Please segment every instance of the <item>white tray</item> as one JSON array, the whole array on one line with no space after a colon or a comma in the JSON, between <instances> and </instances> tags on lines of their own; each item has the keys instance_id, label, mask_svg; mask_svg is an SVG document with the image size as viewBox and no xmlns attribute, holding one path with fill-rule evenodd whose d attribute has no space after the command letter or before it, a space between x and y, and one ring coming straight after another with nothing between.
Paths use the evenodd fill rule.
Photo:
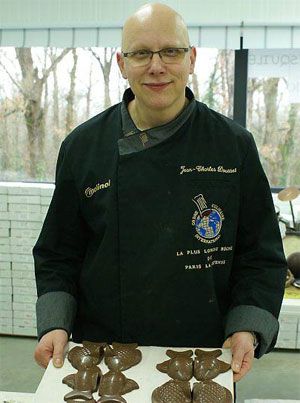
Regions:
<instances>
[{"instance_id":1,"label":"white tray","mask_svg":"<svg viewBox=\"0 0 300 403\"><path fill-rule=\"evenodd\" d=\"M156 368L157 364L170 359L165 353L168 347L147 347L139 347L142 353L142 361L136 366L124 371L126 377L134 380L138 383L140 388L129 393L123 396L128 403L151 403L151 396L154 389L171 379L167 374L159 372ZM51 360L39 385L35 395L34 403L64 403L63 396L72 390L67 385L62 384L62 380L65 376L77 372L66 359L62 368L55 368ZM214 381L230 390L233 397L233 375L231 369L215 378ZM222 355L219 359L228 363L231 363L231 351L228 349L222 349ZM108 372L108 369L102 360L100 367L103 373ZM176 351L182 351L190 348L177 348L170 347ZM96 401L99 399L98 393L96 391L93 395ZM69 350L77 344L73 343L69 343ZM197 382L195 378L191 379L190 384ZM202 348L203 350L210 351L215 349Z\"/></svg>"}]
</instances>

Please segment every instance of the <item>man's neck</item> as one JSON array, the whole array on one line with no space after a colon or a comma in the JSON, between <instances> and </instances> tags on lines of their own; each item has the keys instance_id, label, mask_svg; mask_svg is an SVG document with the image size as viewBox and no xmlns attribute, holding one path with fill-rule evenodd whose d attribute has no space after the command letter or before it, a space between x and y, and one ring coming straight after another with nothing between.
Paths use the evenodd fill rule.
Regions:
<instances>
[{"instance_id":1,"label":"man's neck","mask_svg":"<svg viewBox=\"0 0 300 403\"><path fill-rule=\"evenodd\" d=\"M155 127L163 125L168 123L174 119L179 115L189 102L188 98L183 98L182 102L177 105L176 109L172 108L163 110L148 110L144 108L139 107L139 104L135 98L129 103L128 108L129 113L137 128L141 130L146 130Z\"/></svg>"}]
</instances>

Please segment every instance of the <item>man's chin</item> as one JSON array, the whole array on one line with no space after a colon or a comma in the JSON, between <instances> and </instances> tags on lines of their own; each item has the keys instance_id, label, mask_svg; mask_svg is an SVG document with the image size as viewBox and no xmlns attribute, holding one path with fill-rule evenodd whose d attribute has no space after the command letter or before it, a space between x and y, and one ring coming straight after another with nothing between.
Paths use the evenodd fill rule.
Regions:
<instances>
[{"instance_id":1,"label":"man's chin","mask_svg":"<svg viewBox=\"0 0 300 403\"><path fill-rule=\"evenodd\" d=\"M150 96L147 100L147 105L149 109L157 110L163 112L163 110L167 109L174 103L169 99L164 98L166 97L161 97L157 99L154 98L150 99L149 100Z\"/></svg>"}]
</instances>

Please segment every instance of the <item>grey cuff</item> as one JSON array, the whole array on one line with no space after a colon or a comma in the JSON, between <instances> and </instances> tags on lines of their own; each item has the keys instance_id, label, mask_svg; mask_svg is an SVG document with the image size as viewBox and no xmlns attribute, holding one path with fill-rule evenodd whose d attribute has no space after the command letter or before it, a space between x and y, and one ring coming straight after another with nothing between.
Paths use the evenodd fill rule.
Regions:
<instances>
[{"instance_id":1,"label":"grey cuff","mask_svg":"<svg viewBox=\"0 0 300 403\"><path fill-rule=\"evenodd\" d=\"M232 334L236 332L245 331L255 332L259 337L259 344L255 352L256 358L260 358L264 354L270 351L275 346L279 328L279 324L276 318L269 312L259 307L247 305L241 305L232 309L227 315L225 327L225 340Z\"/></svg>"},{"instance_id":2,"label":"grey cuff","mask_svg":"<svg viewBox=\"0 0 300 403\"><path fill-rule=\"evenodd\" d=\"M55 291L53 292L49 292L39 297L36 304L37 328L38 340L46 333L55 329L65 329L70 337L77 309L77 304L75 298L69 293L62 291Z\"/></svg>"}]
</instances>

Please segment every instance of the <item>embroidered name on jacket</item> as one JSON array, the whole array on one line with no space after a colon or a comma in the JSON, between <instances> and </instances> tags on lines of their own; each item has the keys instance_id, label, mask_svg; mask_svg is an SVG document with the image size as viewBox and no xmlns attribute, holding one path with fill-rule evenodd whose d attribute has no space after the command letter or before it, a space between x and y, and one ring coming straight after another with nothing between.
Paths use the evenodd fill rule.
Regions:
<instances>
[{"instance_id":1,"label":"embroidered name on jacket","mask_svg":"<svg viewBox=\"0 0 300 403\"><path fill-rule=\"evenodd\" d=\"M110 178L107 182L103 183L99 183L94 187L93 188L89 187L85 189L85 196L89 198L93 196L97 191L110 187L111 183L111 182Z\"/></svg>"},{"instance_id":2,"label":"embroidered name on jacket","mask_svg":"<svg viewBox=\"0 0 300 403\"><path fill-rule=\"evenodd\" d=\"M237 168L225 168L221 165L217 167L198 165L197 166L191 167L181 166L180 169L180 175L193 172L196 171L199 173L212 173L210 172L216 173L229 174L233 174L237 173Z\"/></svg>"},{"instance_id":3,"label":"embroidered name on jacket","mask_svg":"<svg viewBox=\"0 0 300 403\"><path fill-rule=\"evenodd\" d=\"M216 241L220 238L220 234L224 217L223 211L220 207L213 203L209 209L203 195L199 194L192 199L195 204L196 204L197 208L192 217L192 224L195 228L196 232L195 237L200 241L206 243L212 243Z\"/></svg>"}]
</instances>

